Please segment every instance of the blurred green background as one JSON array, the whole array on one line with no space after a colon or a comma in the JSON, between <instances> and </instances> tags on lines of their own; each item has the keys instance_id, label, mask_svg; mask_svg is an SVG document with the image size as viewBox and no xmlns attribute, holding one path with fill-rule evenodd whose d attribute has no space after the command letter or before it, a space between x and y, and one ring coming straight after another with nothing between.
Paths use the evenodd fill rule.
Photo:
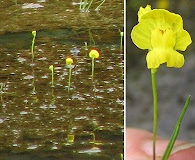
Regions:
<instances>
[{"instance_id":1,"label":"blurred green background","mask_svg":"<svg viewBox=\"0 0 195 160\"><path fill-rule=\"evenodd\" d=\"M127 21L126 25L127 31L126 39L127 41L126 70L127 74L126 85L127 93L126 97L127 101L127 109L126 113L127 127L131 127L142 128L147 130L152 131L153 112L152 99L151 81L150 76L150 71L146 67L146 63L145 58L148 50L142 50L137 48L132 42L130 36L131 31L133 26L137 24L137 13L140 6L144 7L148 4L152 6L152 8L165 8L171 12L179 14L183 17L184 25L184 29L189 32L193 41L195 34L194 30L195 24L195 16L194 18L195 10L195 0L127 0L126 3L127 4L126 9ZM174 68L167 68L166 65L162 65L158 70L157 77L157 81L159 101L159 123L158 134L166 138L169 138L178 117L181 111L187 97L190 93L192 95L192 99L190 105L183 122L181 127L181 131L179 135L180 139L195 141L195 51L194 53L195 47L193 42L185 52L178 51L184 55L185 59L185 64L182 68L178 69Z\"/></svg>"}]
</instances>

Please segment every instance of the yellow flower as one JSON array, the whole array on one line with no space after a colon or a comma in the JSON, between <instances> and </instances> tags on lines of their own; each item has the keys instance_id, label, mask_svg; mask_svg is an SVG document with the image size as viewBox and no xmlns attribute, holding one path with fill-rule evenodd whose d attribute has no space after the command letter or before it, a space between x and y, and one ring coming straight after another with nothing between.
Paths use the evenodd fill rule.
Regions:
<instances>
[{"instance_id":1,"label":"yellow flower","mask_svg":"<svg viewBox=\"0 0 195 160\"><path fill-rule=\"evenodd\" d=\"M99 56L99 52L97 50L93 49L92 49L89 54L89 57L92 58L98 58Z\"/></svg>"},{"instance_id":2,"label":"yellow flower","mask_svg":"<svg viewBox=\"0 0 195 160\"><path fill-rule=\"evenodd\" d=\"M73 63L73 59L71 58L66 58L66 65L71 65Z\"/></svg>"},{"instance_id":3,"label":"yellow flower","mask_svg":"<svg viewBox=\"0 0 195 160\"><path fill-rule=\"evenodd\" d=\"M131 36L132 40L137 47L141 49L148 49L149 51L146 57L147 65L148 68L157 68L161 65L159 64L167 63L167 67L174 67L178 68L183 66L184 64L184 56L175 50L185 51L188 45L192 43L191 37L187 31L183 29L183 21L181 16L177 14L175 14L163 9L155 9L143 14L139 19L139 23L132 29Z\"/></svg>"}]
</instances>

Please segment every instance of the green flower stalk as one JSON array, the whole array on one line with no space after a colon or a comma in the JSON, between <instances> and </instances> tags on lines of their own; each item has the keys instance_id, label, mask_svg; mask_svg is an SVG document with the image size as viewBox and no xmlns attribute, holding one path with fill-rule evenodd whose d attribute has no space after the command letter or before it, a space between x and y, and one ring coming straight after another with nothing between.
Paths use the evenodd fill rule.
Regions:
<instances>
[{"instance_id":1,"label":"green flower stalk","mask_svg":"<svg viewBox=\"0 0 195 160\"><path fill-rule=\"evenodd\" d=\"M51 78L52 76L51 81L51 87L54 87L54 68L52 64L51 66L50 64L49 69L51 72Z\"/></svg>"},{"instance_id":2,"label":"green flower stalk","mask_svg":"<svg viewBox=\"0 0 195 160\"><path fill-rule=\"evenodd\" d=\"M95 63L94 65L95 61L94 63L96 57L97 59L99 56L99 52L98 51L93 49L93 50L90 51L89 56L92 60L92 80L93 82L94 74L94 69Z\"/></svg>"},{"instance_id":3,"label":"green flower stalk","mask_svg":"<svg viewBox=\"0 0 195 160\"><path fill-rule=\"evenodd\" d=\"M32 62L34 59L34 47L36 35L36 31L32 31L33 38L32 41L31 50L32 58Z\"/></svg>"},{"instance_id":4,"label":"green flower stalk","mask_svg":"<svg viewBox=\"0 0 195 160\"><path fill-rule=\"evenodd\" d=\"M192 43L191 37L187 31L183 29L183 22L182 17L178 14L172 13L164 9L151 9L151 6L147 5L145 8L141 7L138 12L138 25L134 26L131 33L131 37L133 42L138 48L143 49L148 49L149 53L148 51L146 58L147 66L148 69L151 69L151 74L153 94L153 106L154 110L153 121L153 135L154 133L153 142L153 160L155 160L156 154L155 156L156 144L157 127L158 115L158 102L156 82L156 76L157 70L160 66L162 64L166 63L167 67L172 67L179 68L183 66L185 60L183 55L176 50L185 51L188 45ZM166 155L164 160L167 160L168 157L172 148L173 147L169 147L168 151L164 154ZM172 146L175 141L177 136L175 136L170 140ZM178 135L179 127L175 127L178 128L174 131L173 135ZM179 125L183 119L179 118ZM186 108L184 106L184 111Z\"/></svg>"},{"instance_id":5,"label":"green flower stalk","mask_svg":"<svg viewBox=\"0 0 195 160\"><path fill-rule=\"evenodd\" d=\"M69 74L68 78L69 76L68 81L68 92L69 94L71 83L72 70L72 66L73 60L72 58L66 58L66 64L68 69L69 67Z\"/></svg>"}]
</instances>

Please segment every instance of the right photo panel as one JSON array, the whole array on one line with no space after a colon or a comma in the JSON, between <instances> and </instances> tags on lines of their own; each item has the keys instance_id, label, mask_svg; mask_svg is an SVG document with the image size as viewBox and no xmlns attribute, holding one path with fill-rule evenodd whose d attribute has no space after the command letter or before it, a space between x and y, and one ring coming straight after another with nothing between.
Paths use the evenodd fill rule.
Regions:
<instances>
[{"instance_id":1,"label":"right photo panel","mask_svg":"<svg viewBox=\"0 0 195 160\"><path fill-rule=\"evenodd\" d=\"M191 0L127 0L126 3L126 127L125 142L126 146L125 151L127 160L195 160L195 55L194 53L195 49L193 40L195 35L194 26L195 28L195 1Z\"/></svg>"}]
</instances>

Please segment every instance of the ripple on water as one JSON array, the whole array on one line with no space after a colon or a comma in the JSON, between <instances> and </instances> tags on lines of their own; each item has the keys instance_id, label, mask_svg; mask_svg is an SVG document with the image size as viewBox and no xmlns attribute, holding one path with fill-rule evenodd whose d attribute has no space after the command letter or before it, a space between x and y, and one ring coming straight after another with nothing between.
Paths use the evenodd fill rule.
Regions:
<instances>
[{"instance_id":1,"label":"ripple on water","mask_svg":"<svg viewBox=\"0 0 195 160\"><path fill-rule=\"evenodd\" d=\"M29 3L24 3L22 6L23 9L32 9L43 8L44 6L39 4Z\"/></svg>"},{"instance_id":2,"label":"ripple on water","mask_svg":"<svg viewBox=\"0 0 195 160\"><path fill-rule=\"evenodd\" d=\"M24 76L24 79L29 80L34 78L34 76L30 75L26 75L28 76Z\"/></svg>"},{"instance_id":3,"label":"ripple on water","mask_svg":"<svg viewBox=\"0 0 195 160\"><path fill-rule=\"evenodd\" d=\"M77 151L80 153L94 154L102 152L100 151L102 150L98 147L93 147L90 149Z\"/></svg>"}]
</instances>

